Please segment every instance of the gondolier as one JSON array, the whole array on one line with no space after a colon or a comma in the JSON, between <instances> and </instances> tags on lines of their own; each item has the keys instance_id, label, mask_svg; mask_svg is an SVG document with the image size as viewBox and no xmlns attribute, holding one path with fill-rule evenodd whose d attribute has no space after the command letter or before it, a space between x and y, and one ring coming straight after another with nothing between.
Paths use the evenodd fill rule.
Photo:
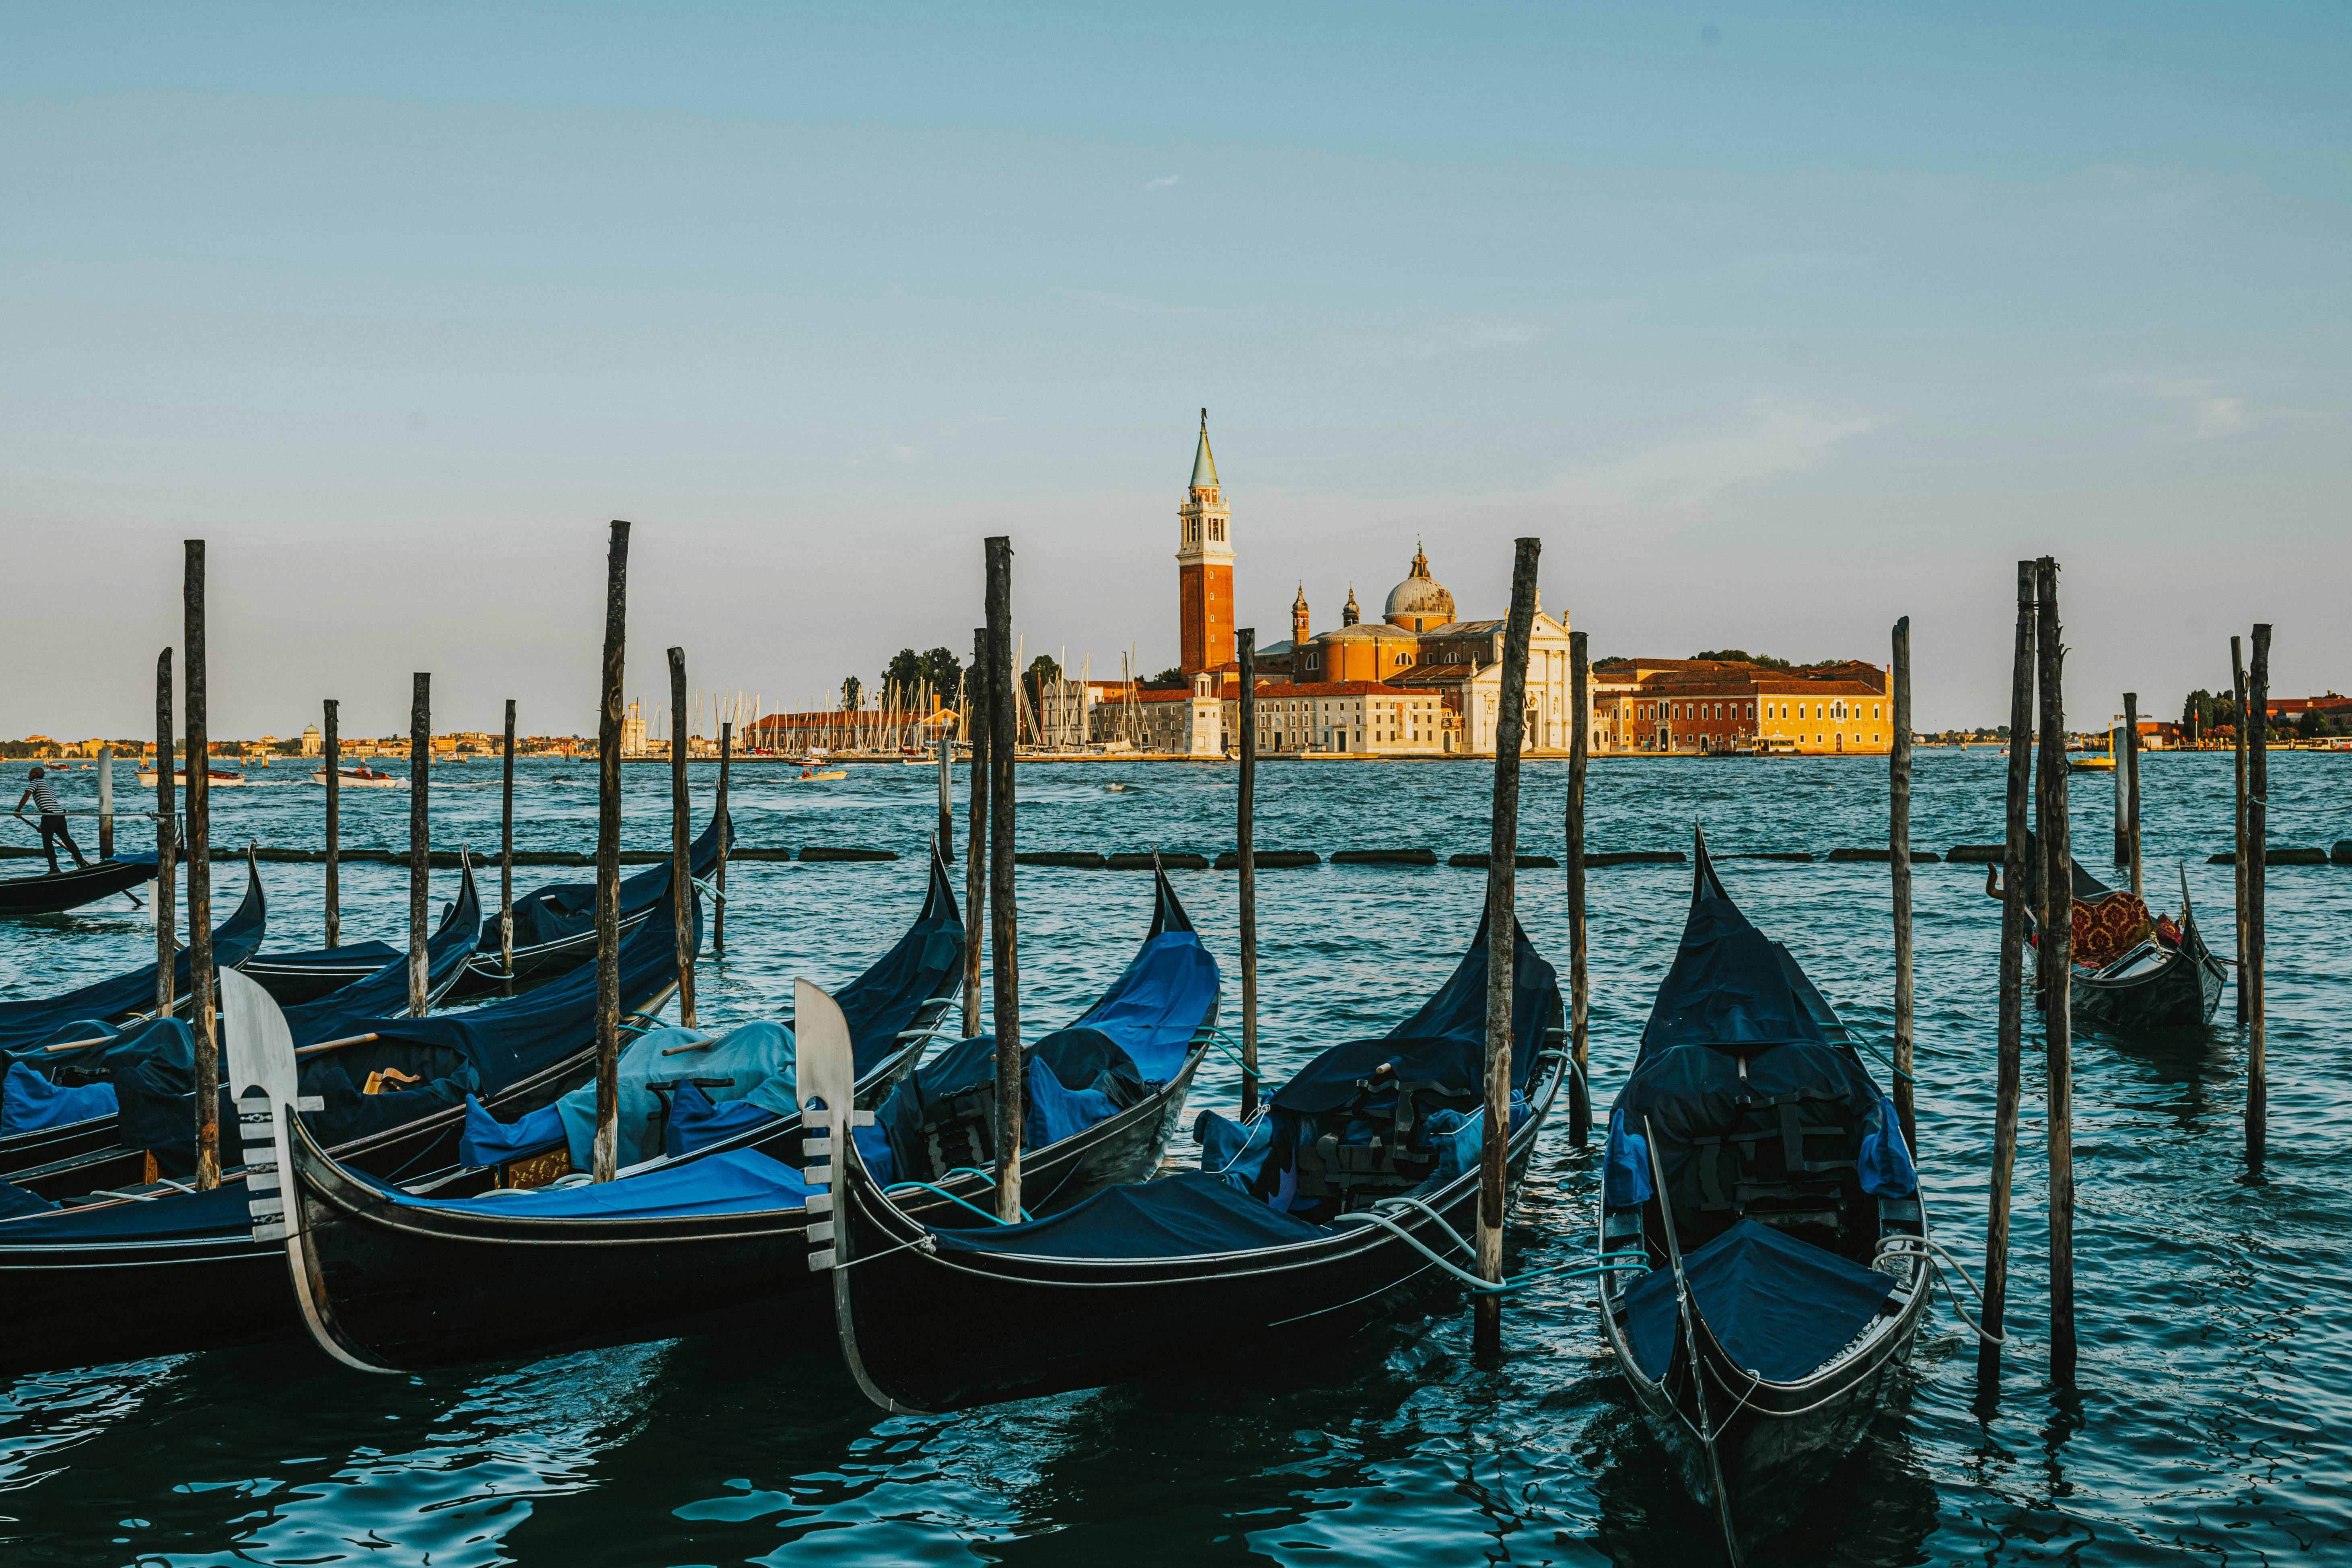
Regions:
<instances>
[{"instance_id":1,"label":"gondolier","mask_svg":"<svg viewBox=\"0 0 2352 1568\"><path fill-rule=\"evenodd\" d=\"M55 846L60 840L72 854L78 868L86 868L89 864L70 835L68 819L43 767L31 767L28 784L14 811L22 820L26 805L29 800L37 805L43 850L52 873L59 872Z\"/></svg>"}]
</instances>

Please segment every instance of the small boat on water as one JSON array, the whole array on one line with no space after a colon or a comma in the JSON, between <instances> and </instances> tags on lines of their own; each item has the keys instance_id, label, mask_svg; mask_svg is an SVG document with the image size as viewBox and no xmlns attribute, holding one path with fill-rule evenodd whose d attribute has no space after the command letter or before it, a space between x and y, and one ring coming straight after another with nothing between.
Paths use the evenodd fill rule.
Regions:
<instances>
[{"instance_id":1,"label":"small boat on water","mask_svg":"<svg viewBox=\"0 0 2352 1568\"><path fill-rule=\"evenodd\" d=\"M288 1282L277 1175L263 1132L238 1149L236 1109L224 1116L223 1184L206 1193L189 1190L184 1173L194 1158L193 1113L185 1072L193 1038L181 1020L158 1020L145 1057L122 1063L114 1081L131 1086L124 1110L154 1137L155 1178L123 1177L112 1160L16 1173L0 1191L0 1299L8 1301L13 1334L0 1344L0 1374L76 1366L299 1336L305 1332ZM590 966L511 1002L436 1016L343 1021L341 1036L297 1055L299 1081L290 1087L309 1133L347 1167L409 1184L464 1179L456 1163L471 1098L510 1117L550 1104L593 1073L599 976ZM621 943L619 996L626 1032L643 1033L677 985L677 945L670 921L660 911ZM238 1034L265 1005L280 1030L299 1028L236 972L222 973L224 1032L233 1069ZM692 927L698 946L702 928L697 899Z\"/></svg>"},{"instance_id":2,"label":"small boat on water","mask_svg":"<svg viewBox=\"0 0 2352 1568\"><path fill-rule=\"evenodd\" d=\"M362 765L336 770L341 788L410 788L411 782L407 775L379 771ZM328 782L326 769L312 771L309 777L310 784L323 788Z\"/></svg>"},{"instance_id":3,"label":"small boat on water","mask_svg":"<svg viewBox=\"0 0 2352 1568\"><path fill-rule=\"evenodd\" d=\"M586 1103L542 1109L509 1124L472 1111L460 1160L490 1173L497 1190L474 1197L467 1187L400 1190L357 1173L299 1137L286 1165L297 1223L289 1245L313 1338L335 1359L373 1370L403 1370L548 1352L569 1344L658 1338L735 1320L772 1319L782 1298L796 1294L822 1311L822 1299L800 1258L807 1219L794 1197L784 1218L740 1212L756 1194L772 1206L793 1183L802 1134L793 1092L794 1030L786 1023L762 1020L714 1037L687 1029L656 1029L629 1045L619 1066L622 1176L585 1192L573 1173L594 1126L592 1088L575 1091ZM869 1105L909 1071L948 1014L963 975L963 928L945 864L935 855L923 907L901 940L841 992L851 1016L857 1091Z\"/></svg>"},{"instance_id":4,"label":"small boat on water","mask_svg":"<svg viewBox=\"0 0 2352 1568\"><path fill-rule=\"evenodd\" d=\"M155 879L157 859L153 850L34 875L0 879L0 917L63 913L131 889Z\"/></svg>"},{"instance_id":5,"label":"small boat on water","mask_svg":"<svg viewBox=\"0 0 2352 1568\"><path fill-rule=\"evenodd\" d=\"M1677 954L1657 994L1634 1066L1609 1119L1600 1242L1600 1328L1612 1360L1685 1492L1714 1513L1732 1561L1800 1515L1828 1468L1860 1442L1897 1385L1932 1293L1927 1220L1893 1102L1874 1084L1834 1011L1784 947L1755 929L1725 894L1699 836L1690 910Z\"/></svg>"},{"instance_id":6,"label":"small boat on water","mask_svg":"<svg viewBox=\"0 0 2352 1568\"><path fill-rule=\"evenodd\" d=\"M2179 921L2153 913L2139 897L2106 885L2075 860L2071 863L2070 952L2074 960L2069 987L2072 1015L2116 1028L2131 1029L2210 1026L2228 977L2228 965L2210 951L2195 921L2183 868ZM2029 933L2033 928L2038 877L2028 882L2027 919ZM2001 897L1998 868L1987 869L1986 892L1994 899ZM2038 868L2040 860L2029 838L2029 865Z\"/></svg>"},{"instance_id":7,"label":"small boat on water","mask_svg":"<svg viewBox=\"0 0 2352 1568\"><path fill-rule=\"evenodd\" d=\"M242 773L230 770L208 767L205 771L209 787L239 787L248 783ZM159 781L159 773L154 768L142 766L136 776L139 787L154 788ZM176 783L184 784L189 776L184 768L175 770L173 776Z\"/></svg>"},{"instance_id":8,"label":"small boat on water","mask_svg":"<svg viewBox=\"0 0 2352 1568\"><path fill-rule=\"evenodd\" d=\"M1205 1363L1233 1348L1282 1339L1321 1342L1406 1307L1419 1287L1444 1287L1470 1260L1480 1184L1487 942L1483 923L1468 952L1435 995L1383 1037L1333 1046L1274 1093L1266 1114L1244 1125L1205 1111L1196 1125L1201 1168L1108 1189L1048 1217L994 1226L941 1214L877 1165L868 1135L833 1136L831 1162L809 1166L835 1223L808 1261L830 1278L837 1332L848 1367L869 1400L894 1413L942 1413L1099 1385ZM1507 1163L1516 1191L1566 1071L1557 973L1514 931L1512 1088ZM829 1035L803 1025L803 1092L835 1104L845 1070L838 1028Z\"/></svg>"},{"instance_id":9,"label":"small boat on water","mask_svg":"<svg viewBox=\"0 0 2352 1568\"><path fill-rule=\"evenodd\" d=\"M821 782L845 779L847 775L846 770L820 770L804 767L795 782Z\"/></svg>"}]
</instances>

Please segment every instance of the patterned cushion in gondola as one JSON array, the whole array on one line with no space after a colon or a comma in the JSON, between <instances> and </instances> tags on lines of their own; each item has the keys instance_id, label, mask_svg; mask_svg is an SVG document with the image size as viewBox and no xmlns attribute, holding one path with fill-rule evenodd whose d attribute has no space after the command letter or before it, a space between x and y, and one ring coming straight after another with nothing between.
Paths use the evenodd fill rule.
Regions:
<instances>
[{"instance_id":1,"label":"patterned cushion in gondola","mask_svg":"<svg viewBox=\"0 0 2352 1568\"><path fill-rule=\"evenodd\" d=\"M2147 939L2155 926L2144 900L2127 891L2116 891L2095 901L2074 900L2072 910L2072 963L2095 969L2108 965Z\"/></svg>"}]
</instances>

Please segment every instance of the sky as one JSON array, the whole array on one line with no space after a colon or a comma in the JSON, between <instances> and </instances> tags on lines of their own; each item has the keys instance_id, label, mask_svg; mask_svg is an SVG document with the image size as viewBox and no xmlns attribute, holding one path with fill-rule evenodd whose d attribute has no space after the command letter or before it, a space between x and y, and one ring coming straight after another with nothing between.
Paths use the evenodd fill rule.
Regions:
<instances>
[{"instance_id":1,"label":"sky","mask_svg":"<svg viewBox=\"0 0 2352 1568\"><path fill-rule=\"evenodd\" d=\"M656 702L677 643L695 685L814 707L903 647L970 648L988 533L1011 535L1023 643L1101 674L1176 662L1176 520L1204 405L1233 518L1238 619L1277 641L1302 584L1321 630L1353 590L1372 616L1421 542L1466 616L1505 608L1514 536L1543 539L1542 595L1607 657L1720 649L1885 661L1895 618L1910 616L1922 727L2005 720L2016 560L2060 559L2070 721L2102 725L2129 688L2158 715L2228 679L2228 637L2274 623L2273 691L2351 688L2352 10L2339 4L912 5L214 4L0 8L0 735L151 732L155 653L179 642L181 540L207 540L212 732L292 734L337 697L349 734L404 731L411 670L434 672L437 729L494 728L511 696L525 732L593 732L607 520L633 521L629 689Z\"/></svg>"}]
</instances>

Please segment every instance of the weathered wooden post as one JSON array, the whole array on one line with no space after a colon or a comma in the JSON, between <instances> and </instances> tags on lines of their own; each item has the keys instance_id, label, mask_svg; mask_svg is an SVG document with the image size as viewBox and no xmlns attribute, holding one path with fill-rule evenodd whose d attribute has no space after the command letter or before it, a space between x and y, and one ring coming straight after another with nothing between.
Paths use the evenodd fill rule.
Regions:
<instances>
[{"instance_id":1,"label":"weathered wooden post","mask_svg":"<svg viewBox=\"0 0 2352 1568\"><path fill-rule=\"evenodd\" d=\"M1589 1079L1589 987L1585 852L1585 793L1591 725L1589 647L1585 631L1570 631L1571 735L1566 831L1566 855L1570 947L1570 1140L1577 1148L1588 1145L1591 1130L1591 1093Z\"/></svg>"},{"instance_id":2,"label":"weathered wooden post","mask_svg":"<svg viewBox=\"0 0 2352 1568\"><path fill-rule=\"evenodd\" d=\"M731 720L719 724L719 763L713 816L719 826L719 847L713 885L719 897L715 900L713 956L724 955L726 879L731 827L730 795L732 742L735 726Z\"/></svg>"},{"instance_id":3,"label":"weathered wooden post","mask_svg":"<svg viewBox=\"0 0 2352 1568\"><path fill-rule=\"evenodd\" d=\"M1239 628L1235 632L1240 680L1239 712L1240 742L1236 838L1240 948L1243 995L1243 1074L1241 1110L1244 1121L1255 1115L1259 1092L1257 1038L1257 968L1254 840L1254 800L1256 752L1256 724L1254 628Z\"/></svg>"},{"instance_id":4,"label":"weathered wooden post","mask_svg":"<svg viewBox=\"0 0 2352 1568\"><path fill-rule=\"evenodd\" d=\"M1909 846L1912 756L1912 723L1910 630L1907 616L1898 618L1893 631L1892 665L1893 742L1890 756L1890 851L1895 972L1893 1055L1895 1076L1893 1091L1903 1138L1916 1158L1917 1143L1914 1072L1915 1002L1913 934L1913 870Z\"/></svg>"},{"instance_id":5,"label":"weathered wooden post","mask_svg":"<svg viewBox=\"0 0 2352 1568\"><path fill-rule=\"evenodd\" d=\"M2242 1025L2251 1021L2250 989L2242 964L2250 946L2248 918L2249 897L2248 781L2250 721L2247 687L2241 638L2231 637L2231 658L2233 681L2234 847L2233 880L2234 884L2236 954L2241 968L2235 992L2236 1020Z\"/></svg>"},{"instance_id":6,"label":"weathered wooden post","mask_svg":"<svg viewBox=\"0 0 2352 1568\"><path fill-rule=\"evenodd\" d=\"M156 692L157 753L156 818L158 868L152 903L157 930L156 1017L169 1016L175 1008L178 902L175 889L174 864L177 843L177 800L173 764L174 728L172 652L168 647L158 655Z\"/></svg>"},{"instance_id":7,"label":"weathered wooden post","mask_svg":"<svg viewBox=\"0 0 2352 1568\"><path fill-rule=\"evenodd\" d=\"M1997 1102L1987 1240L1983 1327L1988 1336L2003 1334L2012 1180L2021 1097L2025 940L2028 890L2035 877L2029 865L2028 797L2032 786L2036 625L2036 576L2034 562L2020 561L2018 570L2002 881L2002 919L1999 972ZM1978 1349L1979 1408L1987 1409L1998 1398L2000 1346L1979 1339Z\"/></svg>"},{"instance_id":8,"label":"weathered wooden post","mask_svg":"<svg viewBox=\"0 0 2352 1568\"><path fill-rule=\"evenodd\" d=\"M2247 686L2247 774L2245 848L2240 857L2245 889L2245 944L2241 951L2240 987L2246 999L2249 1028L2246 1131L2249 1172L2261 1174L2266 1156L2266 1078L2264 985L2264 910L2266 892L2267 744L2267 697L2271 625L2258 623L2252 626L2252 657Z\"/></svg>"},{"instance_id":9,"label":"weathered wooden post","mask_svg":"<svg viewBox=\"0 0 2352 1568\"><path fill-rule=\"evenodd\" d=\"M690 824L688 773L688 723L674 719L671 728L670 764L673 815L671 889L678 982L681 1024L689 1028L698 1026L694 993L695 937L692 918L694 893L690 864ZM672 647L667 651L674 716L687 714L687 673L683 647Z\"/></svg>"},{"instance_id":10,"label":"weathered wooden post","mask_svg":"<svg viewBox=\"0 0 2352 1568\"><path fill-rule=\"evenodd\" d=\"M339 840L340 773L339 700L331 699L323 700L322 755L325 770L324 945L331 950L340 945L340 845Z\"/></svg>"},{"instance_id":11,"label":"weathered wooden post","mask_svg":"<svg viewBox=\"0 0 2352 1568\"><path fill-rule=\"evenodd\" d=\"M992 789L991 877L992 901L991 939L997 1103L996 1142L996 1215L1009 1223L1020 1217L1020 1135L1024 1123L1024 1079L1018 1003L1017 937L1014 894L1014 827L1017 695L1013 660L1010 537L991 535L986 541L986 618L988 622Z\"/></svg>"},{"instance_id":12,"label":"weathered wooden post","mask_svg":"<svg viewBox=\"0 0 2352 1568\"><path fill-rule=\"evenodd\" d=\"M990 814L990 741L993 721L989 701L990 651L987 628L974 631L974 663L966 682L971 725L969 733L970 766L965 893L965 983L963 990L963 1037L969 1040L982 1033L980 993L982 961L982 920L987 905L988 836Z\"/></svg>"},{"instance_id":13,"label":"weathered wooden post","mask_svg":"<svg viewBox=\"0 0 2352 1568\"><path fill-rule=\"evenodd\" d=\"M2109 761L2114 764L2110 771L2113 792L2113 862L2118 868L2127 867L2129 859L2128 827L2130 810L2128 796L2128 775L2124 763L2121 723L2119 720L2107 730Z\"/></svg>"},{"instance_id":14,"label":"weathered wooden post","mask_svg":"<svg viewBox=\"0 0 2352 1568\"><path fill-rule=\"evenodd\" d=\"M2040 808L2042 916L2040 949L2042 955L2047 1085L2052 1377L2063 1386L2074 1383L2077 1354L2074 1306L2073 1231L2074 1205L2071 1132L2071 977L2072 866L2063 686L2063 648L2057 604L2058 564L2046 556L2037 563L2037 655L2040 665Z\"/></svg>"},{"instance_id":15,"label":"weathered wooden post","mask_svg":"<svg viewBox=\"0 0 2352 1568\"><path fill-rule=\"evenodd\" d=\"M1513 1045L1512 992L1516 931L1515 882L1520 752L1524 737L1527 671L1541 541L1525 536L1516 541L1511 599L1501 673L1486 921L1487 952L1481 1194L1476 1232L1477 1272L1491 1284L1502 1283ZM1489 1359L1500 1356L1501 1296L1482 1291L1474 1303L1474 1352Z\"/></svg>"},{"instance_id":16,"label":"weathered wooden post","mask_svg":"<svg viewBox=\"0 0 2352 1568\"><path fill-rule=\"evenodd\" d=\"M411 789L409 835L409 875L408 1009L411 1016L423 1017L429 1010L427 915L429 904L430 674L414 671L410 741Z\"/></svg>"},{"instance_id":17,"label":"weathered wooden post","mask_svg":"<svg viewBox=\"0 0 2352 1568\"><path fill-rule=\"evenodd\" d=\"M113 792L114 752L111 746L102 747L99 754L99 851L100 860L111 860L113 857L114 822Z\"/></svg>"},{"instance_id":18,"label":"weathered wooden post","mask_svg":"<svg viewBox=\"0 0 2352 1568\"><path fill-rule=\"evenodd\" d=\"M2131 890L2136 897L2145 898L2140 840L2141 816L2138 719L2136 692L2124 693L2125 750L2119 761L2119 771L2125 773L2127 806L2126 831Z\"/></svg>"},{"instance_id":19,"label":"weathered wooden post","mask_svg":"<svg viewBox=\"0 0 2352 1568\"><path fill-rule=\"evenodd\" d=\"M594 926L597 937L598 992L596 1032L596 1125L593 1154L593 1178L599 1182L613 1180L617 1170L619 1021L619 876L623 693L625 646L625 604L629 521L615 519L611 524L608 561L606 622L602 665L598 746L599 795Z\"/></svg>"},{"instance_id":20,"label":"weathered wooden post","mask_svg":"<svg viewBox=\"0 0 2352 1568\"><path fill-rule=\"evenodd\" d=\"M213 1189L219 1182L218 1047L209 901L208 740L205 541L184 541L184 574L188 844L188 904L196 1163L195 1184L200 1191Z\"/></svg>"},{"instance_id":21,"label":"weathered wooden post","mask_svg":"<svg viewBox=\"0 0 2352 1568\"><path fill-rule=\"evenodd\" d=\"M501 971L507 994L513 994L513 920L512 916L513 816L515 772L516 700L509 698L505 702L502 757L502 796L500 849L500 929Z\"/></svg>"}]
</instances>

